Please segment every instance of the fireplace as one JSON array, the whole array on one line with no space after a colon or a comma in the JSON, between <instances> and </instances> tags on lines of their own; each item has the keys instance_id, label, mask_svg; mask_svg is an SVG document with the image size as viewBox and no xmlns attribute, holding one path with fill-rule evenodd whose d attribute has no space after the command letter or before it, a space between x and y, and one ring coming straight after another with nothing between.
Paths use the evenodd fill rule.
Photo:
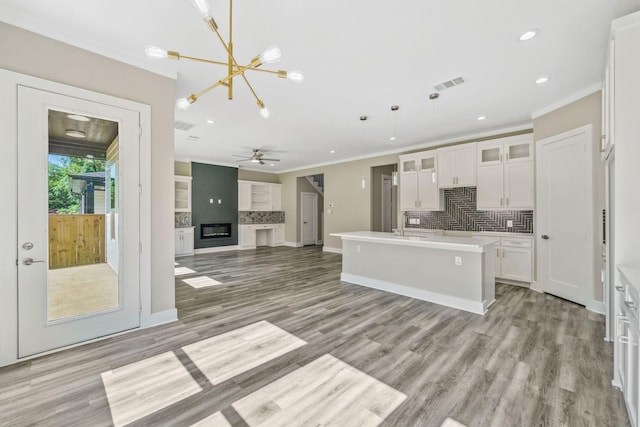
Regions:
<instances>
[{"instance_id":1,"label":"fireplace","mask_svg":"<svg viewBox=\"0 0 640 427\"><path fill-rule=\"evenodd\" d=\"M231 223L212 223L208 224L201 224L200 229L200 239L228 238L231 237Z\"/></svg>"}]
</instances>

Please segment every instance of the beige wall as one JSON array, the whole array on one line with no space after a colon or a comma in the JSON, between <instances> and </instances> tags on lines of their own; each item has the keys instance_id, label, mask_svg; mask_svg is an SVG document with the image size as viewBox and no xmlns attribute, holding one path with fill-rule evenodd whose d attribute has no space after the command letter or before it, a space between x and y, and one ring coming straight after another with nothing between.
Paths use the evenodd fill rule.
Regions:
<instances>
[{"instance_id":1,"label":"beige wall","mask_svg":"<svg viewBox=\"0 0 640 427\"><path fill-rule=\"evenodd\" d=\"M239 168L238 171L238 179L242 180L273 183L280 183L278 175L271 173L262 172L256 171L252 171Z\"/></svg>"},{"instance_id":2,"label":"beige wall","mask_svg":"<svg viewBox=\"0 0 640 427\"><path fill-rule=\"evenodd\" d=\"M593 125L593 189L594 211L592 222L594 236L593 273L594 287L592 295L596 301L602 301L602 286L600 273L602 264L602 211L604 207L604 169L600 156L601 116L601 92L599 91L577 101L539 117L534 120L534 137L536 141L589 124Z\"/></svg>"},{"instance_id":3,"label":"beige wall","mask_svg":"<svg viewBox=\"0 0 640 427\"><path fill-rule=\"evenodd\" d=\"M145 219L151 226L152 245L151 250L151 313L172 310L175 306L173 259L173 229L174 223L173 204L174 134L173 125L174 117L175 81L134 67L0 22L0 68L150 105L151 109L151 218ZM15 224L11 224L2 234L15 233Z\"/></svg>"},{"instance_id":4,"label":"beige wall","mask_svg":"<svg viewBox=\"0 0 640 427\"><path fill-rule=\"evenodd\" d=\"M279 175L283 192L283 209L285 210L286 228L285 238L287 242L300 242L300 231L297 205L297 178L309 175L324 174L324 200L325 208L323 238L325 247L334 248L341 248L341 242L340 238L330 236L331 233L346 231L370 230L371 224L371 167L385 165L398 162L397 154L308 169ZM361 177L366 179L366 189L361 188Z\"/></svg>"}]
</instances>

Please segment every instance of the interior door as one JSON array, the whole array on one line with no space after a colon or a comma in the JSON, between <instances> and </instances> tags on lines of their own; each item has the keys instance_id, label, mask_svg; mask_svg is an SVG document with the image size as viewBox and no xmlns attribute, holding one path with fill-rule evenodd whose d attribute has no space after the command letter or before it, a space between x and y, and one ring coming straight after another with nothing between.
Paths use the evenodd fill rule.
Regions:
<instances>
[{"instance_id":1,"label":"interior door","mask_svg":"<svg viewBox=\"0 0 640 427\"><path fill-rule=\"evenodd\" d=\"M316 214L317 206L317 195L312 193L302 193L301 202L301 215L302 245L313 245L317 244L317 218Z\"/></svg>"},{"instance_id":2,"label":"interior door","mask_svg":"<svg viewBox=\"0 0 640 427\"><path fill-rule=\"evenodd\" d=\"M391 176L386 175L382 175L382 188L381 192L382 206L381 205L382 213L382 232L391 232L393 227L392 224L392 214L394 207L392 201L392 180Z\"/></svg>"},{"instance_id":3,"label":"interior door","mask_svg":"<svg viewBox=\"0 0 640 427\"><path fill-rule=\"evenodd\" d=\"M591 224L593 216L593 207L591 201L591 175L592 161L590 157L591 125L542 140L538 142L537 183L537 216L538 280L542 289L546 292L586 306L589 291L592 285L593 260L592 251L593 246Z\"/></svg>"},{"instance_id":4,"label":"interior door","mask_svg":"<svg viewBox=\"0 0 640 427\"><path fill-rule=\"evenodd\" d=\"M18 91L18 319L18 356L24 357L111 334L139 326L139 262L139 146L139 112L27 87L19 86ZM105 171L69 176L69 188L52 195L50 184L50 171L55 170L50 155L51 147L58 147L70 159L94 157L82 154L91 142L83 140L87 134L67 126L66 135L73 134L78 142L60 142L53 137L52 122L54 115L79 121L87 120L92 124L116 124L118 145L117 153L111 143L111 164L117 164L110 175ZM86 213L96 207L88 190L88 181L95 187L101 175L103 186L110 188L106 202L110 207L113 228L107 231L105 214ZM67 215L56 209L49 213L52 201L61 197L77 197L79 215ZM98 291L104 290L103 282L97 280L113 276L111 299L105 305L104 296L89 295L81 301L73 299L88 288ZM72 310L56 312L58 304L75 300ZM100 268L103 273L79 274L79 268ZM105 249L108 242L117 242L117 247L108 256ZM90 279L74 289L66 286L78 285L79 277ZM67 293L57 294L61 290L54 286L54 277L61 279L56 282ZM79 221L75 228L61 225L70 221ZM106 261L110 257L116 257L113 263L117 271ZM89 236L94 245L87 250ZM54 240L60 241L52 250Z\"/></svg>"}]
</instances>

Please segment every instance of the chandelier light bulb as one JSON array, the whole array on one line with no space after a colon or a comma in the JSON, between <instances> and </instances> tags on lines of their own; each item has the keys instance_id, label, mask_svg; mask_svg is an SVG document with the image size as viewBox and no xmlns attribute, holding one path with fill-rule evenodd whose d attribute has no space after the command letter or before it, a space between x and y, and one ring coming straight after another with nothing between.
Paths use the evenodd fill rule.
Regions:
<instances>
[{"instance_id":1,"label":"chandelier light bulb","mask_svg":"<svg viewBox=\"0 0 640 427\"><path fill-rule=\"evenodd\" d=\"M268 117L269 119L270 114L269 110L265 107L261 107L259 111L263 118L267 119Z\"/></svg>"},{"instance_id":2,"label":"chandelier light bulb","mask_svg":"<svg viewBox=\"0 0 640 427\"><path fill-rule=\"evenodd\" d=\"M182 99L178 99L176 103L176 108L183 111L187 110L190 107L191 103L185 98L180 98Z\"/></svg>"},{"instance_id":3,"label":"chandelier light bulb","mask_svg":"<svg viewBox=\"0 0 640 427\"><path fill-rule=\"evenodd\" d=\"M292 81L299 83L302 83L304 80L304 76L302 72L298 71L289 71L291 72L287 72L287 78Z\"/></svg>"},{"instance_id":4,"label":"chandelier light bulb","mask_svg":"<svg viewBox=\"0 0 640 427\"><path fill-rule=\"evenodd\" d=\"M167 58L168 56L167 50L161 48L156 46L150 45L148 45L145 49L145 53L148 58Z\"/></svg>"},{"instance_id":5,"label":"chandelier light bulb","mask_svg":"<svg viewBox=\"0 0 640 427\"><path fill-rule=\"evenodd\" d=\"M210 16L208 4L206 0L191 0L192 3L195 8L205 17L206 17Z\"/></svg>"},{"instance_id":6,"label":"chandelier light bulb","mask_svg":"<svg viewBox=\"0 0 640 427\"><path fill-rule=\"evenodd\" d=\"M269 46L259 57L261 63L264 64L276 63L280 61L282 54L280 49L276 46Z\"/></svg>"}]
</instances>

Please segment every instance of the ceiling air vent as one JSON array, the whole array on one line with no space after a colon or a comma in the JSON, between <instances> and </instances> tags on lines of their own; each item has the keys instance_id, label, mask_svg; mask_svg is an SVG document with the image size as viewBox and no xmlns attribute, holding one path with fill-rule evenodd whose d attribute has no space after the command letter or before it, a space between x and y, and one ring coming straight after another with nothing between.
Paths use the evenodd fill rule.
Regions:
<instances>
[{"instance_id":1,"label":"ceiling air vent","mask_svg":"<svg viewBox=\"0 0 640 427\"><path fill-rule=\"evenodd\" d=\"M175 120L177 121L174 121L174 128L178 130L187 131L191 130L196 125L190 123L179 121Z\"/></svg>"},{"instance_id":2,"label":"ceiling air vent","mask_svg":"<svg viewBox=\"0 0 640 427\"><path fill-rule=\"evenodd\" d=\"M457 77L450 80L445 81L434 86L434 88L438 91L442 91L459 85L465 83L465 81L463 77Z\"/></svg>"}]
</instances>

